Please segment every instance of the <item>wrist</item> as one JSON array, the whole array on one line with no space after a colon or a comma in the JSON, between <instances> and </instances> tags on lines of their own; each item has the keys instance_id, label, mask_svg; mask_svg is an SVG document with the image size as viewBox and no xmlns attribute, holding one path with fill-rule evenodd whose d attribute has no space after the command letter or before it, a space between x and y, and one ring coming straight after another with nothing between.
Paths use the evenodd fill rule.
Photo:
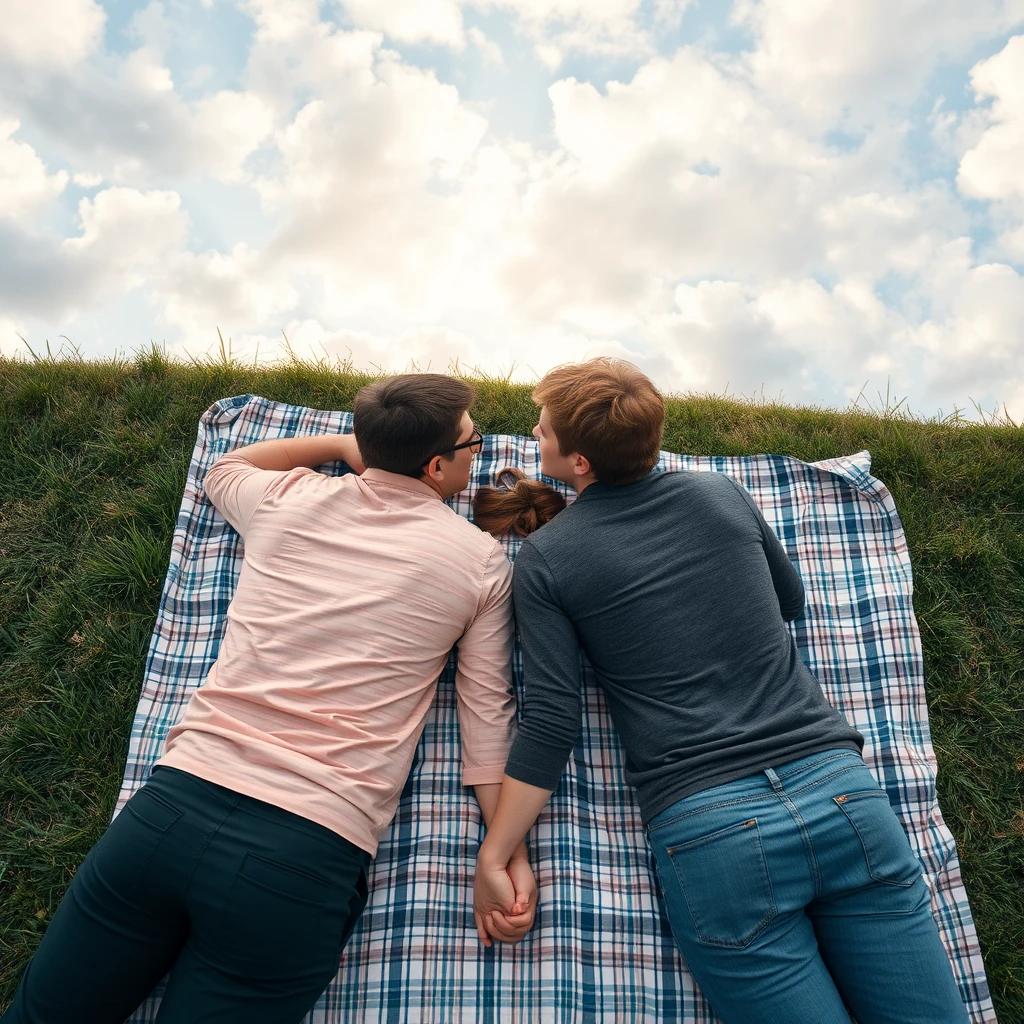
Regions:
<instances>
[{"instance_id":1,"label":"wrist","mask_svg":"<svg viewBox=\"0 0 1024 1024\"><path fill-rule=\"evenodd\" d=\"M478 852L478 865L486 869L503 869L509 862L509 858L502 858L500 854L492 844L489 845L486 840L481 845Z\"/></svg>"}]
</instances>

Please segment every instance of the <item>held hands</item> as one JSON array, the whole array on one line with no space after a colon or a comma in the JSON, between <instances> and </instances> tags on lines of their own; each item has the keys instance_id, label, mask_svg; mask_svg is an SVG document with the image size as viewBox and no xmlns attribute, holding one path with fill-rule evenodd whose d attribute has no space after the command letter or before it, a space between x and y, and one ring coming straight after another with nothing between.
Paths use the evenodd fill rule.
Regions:
<instances>
[{"instance_id":1,"label":"held hands","mask_svg":"<svg viewBox=\"0 0 1024 1024\"><path fill-rule=\"evenodd\" d=\"M479 937L484 947L490 947L493 939L512 944L520 941L533 924L537 901L536 883L524 850L518 853L504 866L490 862L482 847L477 864L474 886L474 916Z\"/></svg>"}]
</instances>

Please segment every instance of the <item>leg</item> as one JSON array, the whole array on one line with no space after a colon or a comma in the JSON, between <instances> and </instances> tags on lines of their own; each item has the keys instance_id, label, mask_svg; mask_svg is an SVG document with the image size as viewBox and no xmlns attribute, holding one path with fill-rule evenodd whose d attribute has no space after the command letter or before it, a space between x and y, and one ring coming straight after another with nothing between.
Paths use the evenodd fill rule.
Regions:
<instances>
[{"instance_id":1,"label":"leg","mask_svg":"<svg viewBox=\"0 0 1024 1024\"><path fill-rule=\"evenodd\" d=\"M173 839L173 826L180 815L176 807L144 787L131 800L86 857L72 881L23 976L10 1007L2 1018L3 1024L120 1024L139 1004L171 966L186 937L187 925L183 910L150 862L159 845Z\"/></svg>"},{"instance_id":2,"label":"leg","mask_svg":"<svg viewBox=\"0 0 1024 1024\"><path fill-rule=\"evenodd\" d=\"M813 919L821 952L838 987L860 1024L966 1024L968 1017L931 912L930 895L922 877L910 887L896 892L880 883L815 909Z\"/></svg>"},{"instance_id":3,"label":"leg","mask_svg":"<svg viewBox=\"0 0 1024 1024\"><path fill-rule=\"evenodd\" d=\"M831 761L828 772L778 770L779 789L795 802L812 838L815 860L819 868L819 886L806 911L814 927L822 957L846 1003L860 1024L965 1024L968 1018L930 910L930 900L918 860L884 792L860 757L848 756L845 761Z\"/></svg>"},{"instance_id":4,"label":"leg","mask_svg":"<svg viewBox=\"0 0 1024 1024\"><path fill-rule=\"evenodd\" d=\"M843 1001L820 955L811 923L803 910L814 889L799 828L763 780L751 786L742 781L707 791L706 807L695 806L693 796L680 803L690 809L649 830L663 892L665 906L679 950L714 1011L729 1024L850 1024Z\"/></svg>"},{"instance_id":5,"label":"leg","mask_svg":"<svg viewBox=\"0 0 1024 1024\"><path fill-rule=\"evenodd\" d=\"M812 924L802 912L796 912L779 919L754 943L742 949L708 947L696 941L673 921L673 930L682 956L713 1010L727 1024L850 1024L850 1018L840 994L819 952Z\"/></svg>"},{"instance_id":6,"label":"leg","mask_svg":"<svg viewBox=\"0 0 1024 1024\"><path fill-rule=\"evenodd\" d=\"M324 838L326 830L275 808L264 817L258 801L246 800L208 849L188 897L193 931L174 967L156 1019L161 1024L285 1024L302 1020L338 971L341 952L367 900L365 868L370 856L338 837Z\"/></svg>"}]
</instances>

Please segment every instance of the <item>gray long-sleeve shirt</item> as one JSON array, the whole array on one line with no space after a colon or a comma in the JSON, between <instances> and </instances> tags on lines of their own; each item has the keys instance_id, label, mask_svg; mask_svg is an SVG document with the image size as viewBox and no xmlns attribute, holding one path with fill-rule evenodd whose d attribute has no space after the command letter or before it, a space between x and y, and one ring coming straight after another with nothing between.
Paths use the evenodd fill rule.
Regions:
<instances>
[{"instance_id":1,"label":"gray long-sleeve shirt","mask_svg":"<svg viewBox=\"0 0 1024 1024\"><path fill-rule=\"evenodd\" d=\"M512 778L554 790L578 736L581 722L580 648L590 661L626 751L626 780L637 788L643 821L688 794L831 747L861 750L864 740L826 700L817 681L801 660L785 621L801 615L805 596L799 574L748 492L728 476L707 472L654 473L625 487L593 483L571 505L524 541L516 560L512 595L524 654L525 696L518 733L505 770Z\"/></svg>"}]
</instances>

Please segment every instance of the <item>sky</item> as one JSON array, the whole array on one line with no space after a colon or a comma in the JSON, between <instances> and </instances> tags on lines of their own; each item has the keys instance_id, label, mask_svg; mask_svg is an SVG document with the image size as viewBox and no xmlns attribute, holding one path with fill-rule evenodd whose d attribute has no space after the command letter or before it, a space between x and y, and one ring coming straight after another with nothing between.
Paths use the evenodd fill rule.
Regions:
<instances>
[{"instance_id":1,"label":"sky","mask_svg":"<svg viewBox=\"0 0 1024 1024\"><path fill-rule=\"evenodd\" d=\"M1024 0L259 0L34 0L30 19L21 0L0 1L0 354L72 347L86 359L133 354L155 343L176 359L216 357L220 333L238 358L272 364L289 352L386 371L464 369L530 382L560 363L606 354L631 360L669 394L712 393L834 408L896 404L921 416L1005 414L1024 421Z\"/></svg>"}]
</instances>

